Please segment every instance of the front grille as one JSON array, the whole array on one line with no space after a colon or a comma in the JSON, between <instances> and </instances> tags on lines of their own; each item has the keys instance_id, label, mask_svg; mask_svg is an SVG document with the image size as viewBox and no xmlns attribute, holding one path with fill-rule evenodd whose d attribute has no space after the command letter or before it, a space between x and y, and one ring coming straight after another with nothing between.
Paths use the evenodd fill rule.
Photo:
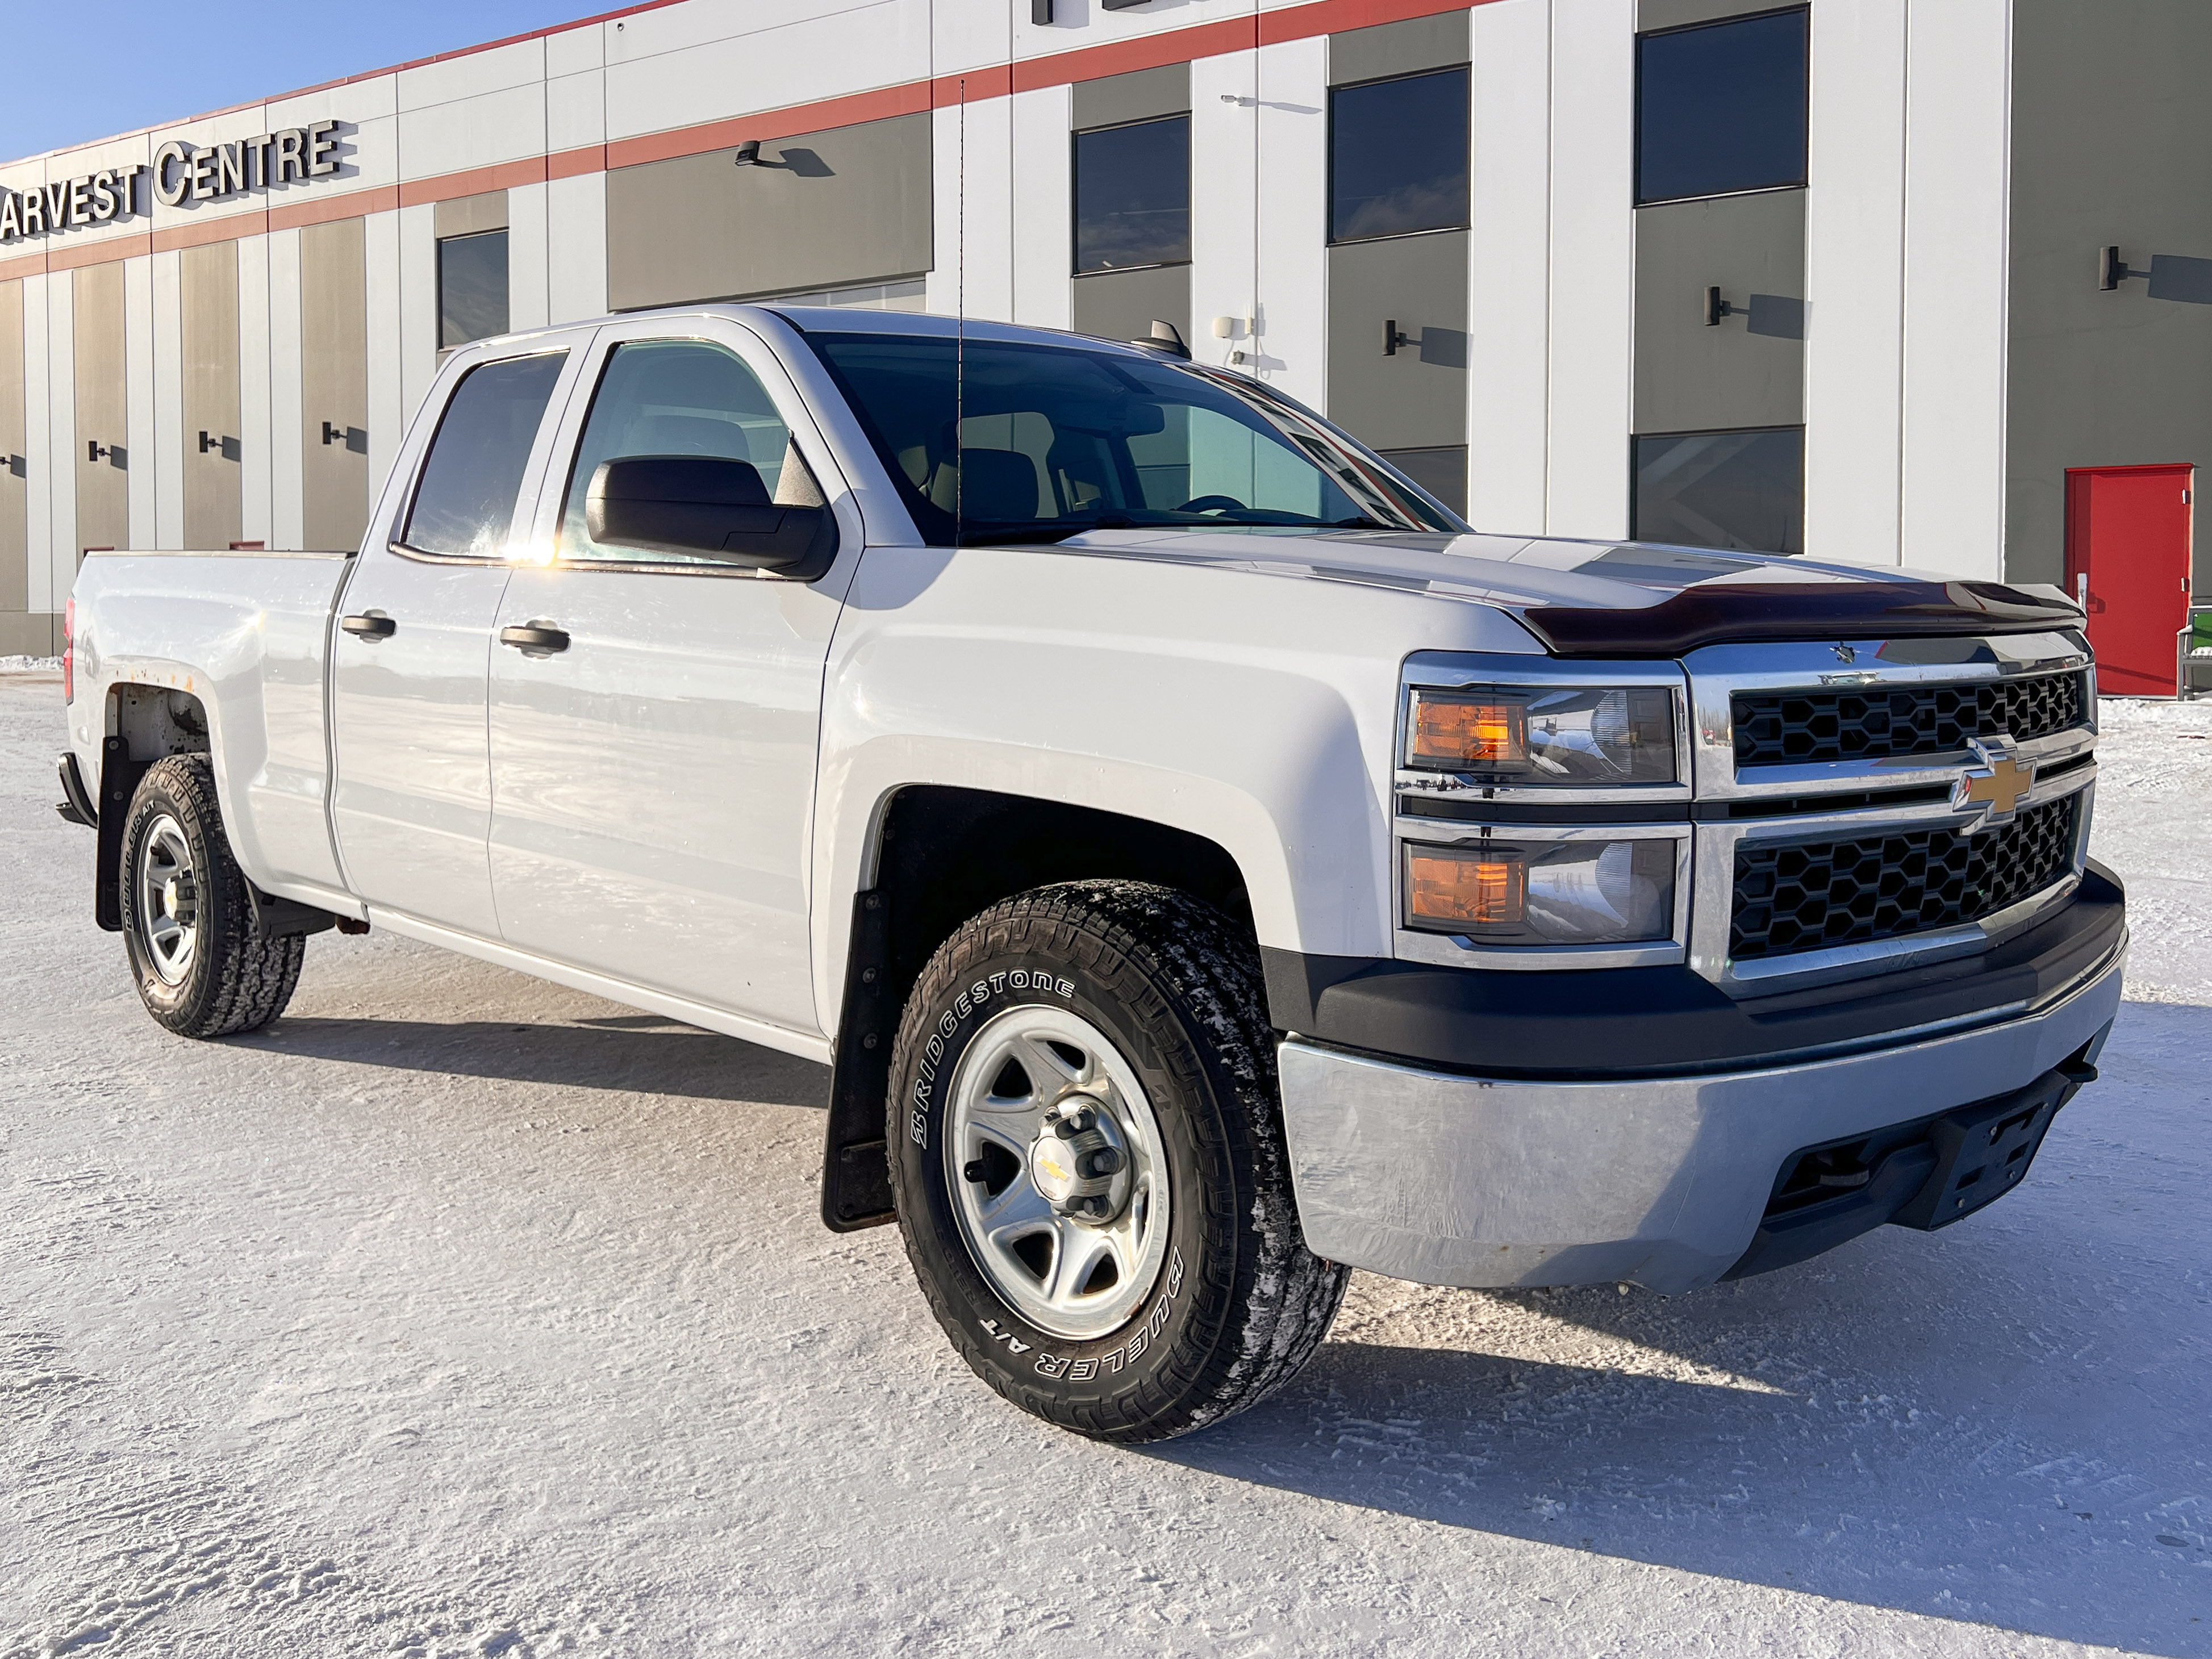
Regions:
<instances>
[{"instance_id":1,"label":"front grille","mask_svg":"<svg viewBox=\"0 0 2212 1659\"><path fill-rule=\"evenodd\" d=\"M1735 756L1738 767L1904 757L1960 751L1970 738L1999 735L2026 741L2083 725L2083 674L2075 671L2020 679L1950 684L1736 693L1732 699Z\"/></svg>"},{"instance_id":2,"label":"front grille","mask_svg":"<svg viewBox=\"0 0 2212 1659\"><path fill-rule=\"evenodd\" d=\"M1736 851L1730 953L1739 961L1869 942L1981 920L2057 881L2070 868L2079 794L2027 809L2011 824L1968 837L1947 828L1899 830L1833 841L1741 844Z\"/></svg>"}]
</instances>

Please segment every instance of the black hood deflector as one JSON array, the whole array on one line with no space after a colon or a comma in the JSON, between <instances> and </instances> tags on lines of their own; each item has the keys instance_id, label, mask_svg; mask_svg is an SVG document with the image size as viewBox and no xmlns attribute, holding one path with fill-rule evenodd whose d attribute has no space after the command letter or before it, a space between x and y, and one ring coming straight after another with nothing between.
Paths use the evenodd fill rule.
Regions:
<instances>
[{"instance_id":1,"label":"black hood deflector","mask_svg":"<svg viewBox=\"0 0 2212 1659\"><path fill-rule=\"evenodd\" d=\"M1556 656L1673 659L1705 645L1777 641L1881 639L1914 635L2027 633L2082 626L2083 613L2069 603L1998 583L1962 580L1707 584L1690 586L1655 605L1627 610L1539 605L1516 613Z\"/></svg>"}]
</instances>

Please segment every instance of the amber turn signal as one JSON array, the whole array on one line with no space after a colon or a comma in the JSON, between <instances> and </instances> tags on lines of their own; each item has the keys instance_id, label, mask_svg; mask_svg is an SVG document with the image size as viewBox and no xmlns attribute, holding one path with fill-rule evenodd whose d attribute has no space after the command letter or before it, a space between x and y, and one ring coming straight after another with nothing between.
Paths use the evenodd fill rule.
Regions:
<instances>
[{"instance_id":1,"label":"amber turn signal","mask_svg":"<svg viewBox=\"0 0 2212 1659\"><path fill-rule=\"evenodd\" d=\"M1419 767L1449 769L1519 765L1526 760L1526 713L1521 703L1493 699L1477 699L1419 692L1413 696L1408 746L1410 763Z\"/></svg>"},{"instance_id":2,"label":"amber turn signal","mask_svg":"<svg viewBox=\"0 0 2212 1659\"><path fill-rule=\"evenodd\" d=\"M1411 918L1415 922L1467 927L1519 925L1524 919L1527 892L1527 866L1525 861L1438 849L1413 849L1408 854L1408 904Z\"/></svg>"}]
</instances>

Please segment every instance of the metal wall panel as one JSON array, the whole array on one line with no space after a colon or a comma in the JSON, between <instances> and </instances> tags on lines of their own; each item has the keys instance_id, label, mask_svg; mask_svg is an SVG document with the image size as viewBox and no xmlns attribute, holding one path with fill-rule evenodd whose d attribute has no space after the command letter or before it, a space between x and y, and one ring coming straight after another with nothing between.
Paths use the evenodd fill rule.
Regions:
<instances>
[{"instance_id":1,"label":"metal wall panel","mask_svg":"<svg viewBox=\"0 0 2212 1659\"><path fill-rule=\"evenodd\" d=\"M1805 191L1790 190L1650 206L1637 210L1633 429L1640 434L1794 425L1803 419ZM1716 285L1732 310L1717 326L1705 323L1705 290Z\"/></svg>"},{"instance_id":2,"label":"metal wall panel","mask_svg":"<svg viewBox=\"0 0 2212 1659\"><path fill-rule=\"evenodd\" d=\"M1757 0L1638 0L1636 25L1639 32L1662 30L1764 12L1780 9Z\"/></svg>"},{"instance_id":3,"label":"metal wall panel","mask_svg":"<svg viewBox=\"0 0 2212 1659\"><path fill-rule=\"evenodd\" d=\"M1469 13L1459 10L1344 32L1329 36L1329 79L1332 85L1343 85L1465 64L1469 61Z\"/></svg>"},{"instance_id":4,"label":"metal wall panel","mask_svg":"<svg viewBox=\"0 0 2212 1659\"><path fill-rule=\"evenodd\" d=\"M185 545L198 549L224 549L243 538L241 476L242 447L239 318L238 244L228 240L180 251L182 422L181 447Z\"/></svg>"},{"instance_id":5,"label":"metal wall panel","mask_svg":"<svg viewBox=\"0 0 2212 1659\"><path fill-rule=\"evenodd\" d=\"M119 548L130 544L125 271L120 262L82 267L73 272L76 548Z\"/></svg>"},{"instance_id":6,"label":"metal wall panel","mask_svg":"<svg viewBox=\"0 0 2212 1659\"><path fill-rule=\"evenodd\" d=\"M1902 478L1902 398L1905 92L1910 0L1856 0L1848 7L1818 6L1811 14L1808 177L1820 182L1808 200L1806 279L1808 321L1805 377L1805 546L1809 557L1875 563L1898 562Z\"/></svg>"},{"instance_id":7,"label":"metal wall panel","mask_svg":"<svg viewBox=\"0 0 2212 1659\"><path fill-rule=\"evenodd\" d=\"M1097 274L1073 280L1073 326L1078 333L1115 340L1149 339L1153 319L1172 323L1188 342L1192 335L1190 312L1190 266L1180 264Z\"/></svg>"},{"instance_id":8,"label":"metal wall panel","mask_svg":"<svg viewBox=\"0 0 2212 1659\"><path fill-rule=\"evenodd\" d=\"M1601 538L1625 535L1627 527L1633 272L1634 15L1631 0L1561 0L1551 6L1549 157L1551 211L1548 266L1547 532L1554 535Z\"/></svg>"},{"instance_id":9,"label":"metal wall panel","mask_svg":"<svg viewBox=\"0 0 2212 1659\"><path fill-rule=\"evenodd\" d=\"M2142 0L2125 7L2082 8L2066 0L2017 0L2014 10L2004 574L2013 580L2058 582L2064 565L2066 469L2157 463L2212 465L2212 106L2202 92L2212 60L2212 11L2197 0ZM2130 274L2109 292L2098 288L2098 250L2116 244ZM2212 556L2199 544L2192 591L2200 605L2212 600Z\"/></svg>"},{"instance_id":10,"label":"metal wall panel","mask_svg":"<svg viewBox=\"0 0 2212 1659\"><path fill-rule=\"evenodd\" d=\"M1427 449L1465 445L1467 427L1468 234L1452 231L1336 246L1329 249L1328 412L1331 418L1378 449ZM1407 337L1393 354L1384 352L1386 322Z\"/></svg>"},{"instance_id":11,"label":"metal wall panel","mask_svg":"<svg viewBox=\"0 0 2212 1659\"><path fill-rule=\"evenodd\" d=\"M1082 131L1138 121L1188 111L1191 107L1191 64L1181 64L1075 82L1071 90L1071 121L1073 130Z\"/></svg>"},{"instance_id":12,"label":"metal wall panel","mask_svg":"<svg viewBox=\"0 0 2212 1659\"><path fill-rule=\"evenodd\" d=\"M368 468L366 254L364 221L356 218L304 228L300 233L300 297L301 321L300 439L303 477L303 543L310 549L347 551L358 547L369 514L371 479Z\"/></svg>"},{"instance_id":13,"label":"metal wall panel","mask_svg":"<svg viewBox=\"0 0 2212 1659\"><path fill-rule=\"evenodd\" d=\"M733 149L611 170L607 176L608 304L616 311L703 300L806 291L917 275L932 268L932 129L930 115L918 113L768 142L761 149L762 166L735 167Z\"/></svg>"},{"instance_id":14,"label":"metal wall panel","mask_svg":"<svg viewBox=\"0 0 2212 1659\"><path fill-rule=\"evenodd\" d=\"M507 191L501 190L472 196L441 200L434 204L435 234L440 240L509 228L510 219Z\"/></svg>"},{"instance_id":15,"label":"metal wall panel","mask_svg":"<svg viewBox=\"0 0 2212 1659\"><path fill-rule=\"evenodd\" d=\"M20 653L27 648L15 639L27 630L28 589L27 463L27 458L22 282L0 282L0 653Z\"/></svg>"}]
</instances>

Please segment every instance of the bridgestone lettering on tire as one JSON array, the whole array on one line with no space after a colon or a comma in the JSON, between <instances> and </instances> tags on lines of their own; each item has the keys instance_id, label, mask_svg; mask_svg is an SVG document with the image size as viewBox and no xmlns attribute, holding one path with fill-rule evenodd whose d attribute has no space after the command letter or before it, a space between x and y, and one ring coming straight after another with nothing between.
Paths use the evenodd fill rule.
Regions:
<instances>
[{"instance_id":1,"label":"bridgestone lettering on tire","mask_svg":"<svg viewBox=\"0 0 2212 1659\"><path fill-rule=\"evenodd\" d=\"M124 939L142 1000L155 1018L172 1031L197 1038L217 1037L263 1027L282 1013L296 986L304 956L303 936L264 939L257 934L247 884L228 846L210 762L203 756L175 756L159 760L144 775L127 811L119 877Z\"/></svg>"},{"instance_id":2,"label":"bridgestone lettering on tire","mask_svg":"<svg viewBox=\"0 0 2212 1659\"><path fill-rule=\"evenodd\" d=\"M1300 1370L1324 1337L1344 1292L1347 1271L1307 1251L1296 1215L1256 951L1220 914L1172 890L1133 882L1096 882L1044 887L1004 902L971 920L935 954L907 1004L892 1057L888 1142L901 1236L933 1310L969 1365L1007 1400L1044 1419L1099 1439L1131 1443L1168 1439L1249 1407Z\"/></svg>"}]
</instances>

